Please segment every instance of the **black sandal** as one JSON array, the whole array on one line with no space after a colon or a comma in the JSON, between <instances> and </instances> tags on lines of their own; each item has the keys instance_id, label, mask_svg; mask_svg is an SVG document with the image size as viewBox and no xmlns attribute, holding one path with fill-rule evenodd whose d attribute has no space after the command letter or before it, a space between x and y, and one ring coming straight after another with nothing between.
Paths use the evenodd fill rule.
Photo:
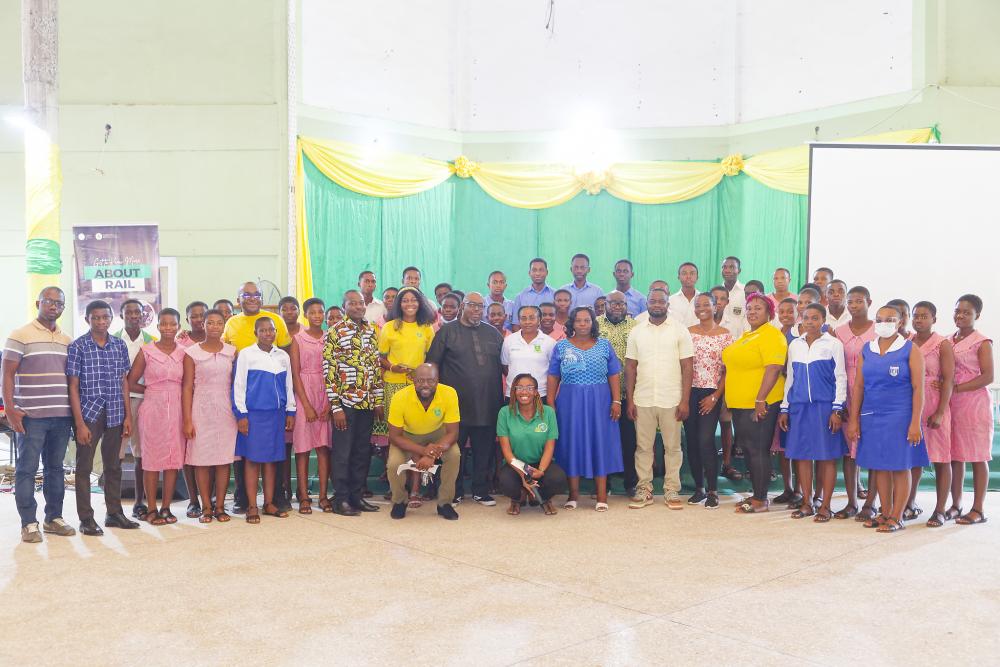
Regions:
<instances>
[{"instance_id":1,"label":"black sandal","mask_svg":"<svg viewBox=\"0 0 1000 667\"><path fill-rule=\"evenodd\" d=\"M945 520L948 521L955 520L963 515L963 509L960 507L951 506L945 513Z\"/></svg>"},{"instance_id":2,"label":"black sandal","mask_svg":"<svg viewBox=\"0 0 1000 667\"><path fill-rule=\"evenodd\" d=\"M927 527L942 527L947 520L947 519L944 513L935 511L930 517L926 523Z\"/></svg>"},{"instance_id":3,"label":"black sandal","mask_svg":"<svg viewBox=\"0 0 1000 667\"><path fill-rule=\"evenodd\" d=\"M833 519L844 520L856 517L859 511L857 507L849 505L833 514Z\"/></svg>"},{"instance_id":4,"label":"black sandal","mask_svg":"<svg viewBox=\"0 0 1000 667\"><path fill-rule=\"evenodd\" d=\"M877 527L876 532L883 533L888 533L900 531L905 529L905 526L901 520L893 518L887 518L884 523Z\"/></svg>"},{"instance_id":5,"label":"black sandal","mask_svg":"<svg viewBox=\"0 0 1000 667\"><path fill-rule=\"evenodd\" d=\"M225 512L224 508L220 508L214 512L214 518L219 522L227 522L231 520L230 515Z\"/></svg>"},{"instance_id":6,"label":"black sandal","mask_svg":"<svg viewBox=\"0 0 1000 667\"><path fill-rule=\"evenodd\" d=\"M178 519L172 513L169 509L160 512L160 517L164 520L166 524L173 524L177 523Z\"/></svg>"},{"instance_id":7,"label":"black sandal","mask_svg":"<svg viewBox=\"0 0 1000 667\"><path fill-rule=\"evenodd\" d=\"M804 509L800 509L795 511L791 514L791 518L796 519L800 519L816 515L815 512L810 504L803 503L803 508L808 507L808 510Z\"/></svg>"},{"instance_id":8,"label":"black sandal","mask_svg":"<svg viewBox=\"0 0 1000 667\"><path fill-rule=\"evenodd\" d=\"M272 504L264 506L263 510L263 514L274 517L279 518L286 518L289 516L288 512L280 509L272 503ZM274 508L273 510L269 510L268 507Z\"/></svg>"},{"instance_id":9,"label":"black sandal","mask_svg":"<svg viewBox=\"0 0 1000 667\"><path fill-rule=\"evenodd\" d=\"M972 525L986 523L987 519L981 510L973 508L970 512L956 518L955 522L959 525ZM973 513L979 516L977 519L972 519L971 516Z\"/></svg>"},{"instance_id":10,"label":"black sandal","mask_svg":"<svg viewBox=\"0 0 1000 667\"><path fill-rule=\"evenodd\" d=\"M816 513L814 517L814 522L820 523L824 523L828 522L833 518L833 514L830 509L826 508L820 508Z\"/></svg>"},{"instance_id":11,"label":"black sandal","mask_svg":"<svg viewBox=\"0 0 1000 667\"><path fill-rule=\"evenodd\" d=\"M247 507L245 519L248 524L259 524L261 520L258 507L254 506L255 507Z\"/></svg>"},{"instance_id":12,"label":"black sandal","mask_svg":"<svg viewBox=\"0 0 1000 667\"><path fill-rule=\"evenodd\" d=\"M920 507L909 506L904 509L902 516L902 521L910 521L914 520L920 516L923 511Z\"/></svg>"}]
</instances>

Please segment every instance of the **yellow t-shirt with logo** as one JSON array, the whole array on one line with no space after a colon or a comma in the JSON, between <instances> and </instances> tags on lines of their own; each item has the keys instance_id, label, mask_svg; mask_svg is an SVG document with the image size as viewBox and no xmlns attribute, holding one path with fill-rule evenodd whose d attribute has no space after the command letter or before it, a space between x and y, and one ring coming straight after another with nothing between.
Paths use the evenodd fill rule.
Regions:
<instances>
[{"instance_id":1,"label":"yellow t-shirt with logo","mask_svg":"<svg viewBox=\"0 0 1000 667\"><path fill-rule=\"evenodd\" d=\"M389 321L380 330L378 347L381 354L385 355L392 365L401 364L415 368L424 362L434 336L434 331L430 325L420 325L415 322L402 322L401 327L397 330L395 321ZM404 384L409 382L406 374L386 370L384 377L385 383Z\"/></svg>"},{"instance_id":2,"label":"yellow t-shirt with logo","mask_svg":"<svg viewBox=\"0 0 1000 667\"><path fill-rule=\"evenodd\" d=\"M387 421L390 425L395 426L415 435L424 435L436 431L445 424L458 423L460 419L458 396L454 388L438 383L434 397L426 410L420 401L414 386L410 385L396 393L392 399Z\"/></svg>"},{"instance_id":3,"label":"yellow t-shirt with logo","mask_svg":"<svg viewBox=\"0 0 1000 667\"><path fill-rule=\"evenodd\" d=\"M262 317L268 317L273 321L276 331L275 345L279 347L288 347L292 341L284 321L276 314L262 310L252 316L241 314L235 315L227 321L222 338L223 342L230 344L236 347L238 351L256 344L257 340L254 327L256 321Z\"/></svg>"},{"instance_id":4,"label":"yellow t-shirt with logo","mask_svg":"<svg viewBox=\"0 0 1000 667\"><path fill-rule=\"evenodd\" d=\"M787 344L784 334L775 327L766 323L754 331L747 331L734 342L723 350L722 357L726 369L725 388L725 399L728 407L736 409L753 409L765 374L765 367L769 365L784 366L787 354ZM784 395L784 377L780 374L765 400L769 404L781 401Z\"/></svg>"}]
</instances>

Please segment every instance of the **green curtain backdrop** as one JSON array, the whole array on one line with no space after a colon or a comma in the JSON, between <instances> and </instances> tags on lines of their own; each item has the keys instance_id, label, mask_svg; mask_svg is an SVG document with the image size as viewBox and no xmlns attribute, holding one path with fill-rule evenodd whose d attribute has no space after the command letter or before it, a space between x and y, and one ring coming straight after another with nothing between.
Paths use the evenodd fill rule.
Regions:
<instances>
[{"instance_id":1,"label":"green curtain backdrop","mask_svg":"<svg viewBox=\"0 0 1000 667\"><path fill-rule=\"evenodd\" d=\"M591 257L591 281L606 289L612 289L614 261L627 256L636 266L635 286L643 291L653 279L664 279L676 290L678 264L692 260L700 269L699 289L707 289L721 281L719 269L724 256L737 255L743 260L742 282L757 277L770 289L772 270L782 265L791 271L793 288L806 281L807 197L775 191L742 174L724 178L719 186L700 197L679 203L656 205L630 204L603 192L597 195L581 194L560 206L539 210L518 209L501 204L482 191L473 180L454 177L434 189L410 197L387 199L367 197L344 189L323 176L306 157L304 166L306 211L315 292L328 303L339 302L344 290L355 287L360 270L374 270L381 289L400 285L402 269L412 264L423 270L423 286L428 293L436 283L447 281L460 289L485 291L488 274L497 269L507 273L509 298L528 285L528 260L539 255L549 261L551 286L569 283L571 255L582 251Z\"/></svg>"}]
</instances>

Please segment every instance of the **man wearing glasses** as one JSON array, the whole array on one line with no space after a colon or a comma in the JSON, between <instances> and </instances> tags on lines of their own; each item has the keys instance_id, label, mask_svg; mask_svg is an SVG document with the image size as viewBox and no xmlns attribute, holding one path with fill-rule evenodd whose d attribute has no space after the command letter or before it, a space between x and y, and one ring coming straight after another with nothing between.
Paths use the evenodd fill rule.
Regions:
<instances>
[{"instance_id":1,"label":"man wearing glasses","mask_svg":"<svg viewBox=\"0 0 1000 667\"><path fill-rule=\"evenodd\" d=\"M67 349L71 339L56 325L65 307L65 294L57 287L47 287L38 295L36 319L11 333L6 343L2 358L2 395L8 421L17 435L19 454L15 471L15 499L21 522L21 534L23 542L36 543L43 541L36 516L35 477L41 459L44 465L43 491L45 500L44 532L61 536L72 536L76 531L61 518L65 491L63 463L68 443L72 421L66 372Z\"/></svg>"},{"instance_id":2,"label":"man wearing glasses","mask_svg":"<svg viewBox=\"0 0 1000 667\"><path fill-rule=\"evenodd\" d=\"M471 292L464 298L462 311L458 319L442 325L434 338L425 360L438 366L441 383L454 388L457 392L461 416L458 443L462 451L462 462L456 482L455 502L460 502L463 495L463 481L465 465L470 454L473 461L472 488L474 501L490 507L496 504L489 492L495 466L496 434L497 415L503 401L500 359L503 337L497 329L489 325L481 326L484 312L484 298L477 292Z\"/></svg>"},{"instance_id":3,"label":"man wearing glasses","mask_svg":"<svg viewBox=\"0 0 1000 667\"><path fill-rule=\"evenodd\" d=\"M223 341L237 347L237 352L256 344L255 322L262 317L271 318L276 330L275 345L289 353L293 342L285 324L279 315L262 309L262 296L255 282L246 282L238 292L238 301L242 313L233 316L227 320L223 335ZM245 512L248 504L243 477L243 460L234 462L235 490L233 512L240 514ZM284 471L280 469L275 473L283 480ZM293 373L297 372L293 363Z\"/></svg>"}]
</instances>

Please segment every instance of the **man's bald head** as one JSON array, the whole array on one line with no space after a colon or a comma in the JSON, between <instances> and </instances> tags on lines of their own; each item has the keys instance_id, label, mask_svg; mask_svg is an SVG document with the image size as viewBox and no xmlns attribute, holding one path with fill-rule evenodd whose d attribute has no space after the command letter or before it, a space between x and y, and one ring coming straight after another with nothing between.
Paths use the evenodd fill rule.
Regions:
<instances>
[{"instance_id":1,"label":"man's bald head","mask_svg":"<svg viewBox=\"0 0 1000 667\"><path fill-rule=\"evenodd\" d=\"M485 302L483 296L478 292L470 292L465 297L463 301L463 306L460 317L462 323L468 326L477 326L481 323L484 313Z\"/></svg>"},{"instance_id":2,"label":"man's bald head","mask_svg":"<svg viewBox=\"0 0 1000 667\"><path fill-rule=\"evenodd\" d=\"M412 379L414 388L420 399L426 401L434 397L438 383L438 369L436 365L431 363L425 363L418 366L412 373Z\"/></svg>"},{"instance_id":3,"label":"man's bald head","mask_svg":"<svg viewBox=\"0 0 1000 667\"><path fill-rule=\"evenodd\" d=\"M259 312L262 302L262 296L256 283L254 282L247 282L242 285L238 294L238 299L242 312L247 315L254 315Z\"/></svg>"}]
</instances>

